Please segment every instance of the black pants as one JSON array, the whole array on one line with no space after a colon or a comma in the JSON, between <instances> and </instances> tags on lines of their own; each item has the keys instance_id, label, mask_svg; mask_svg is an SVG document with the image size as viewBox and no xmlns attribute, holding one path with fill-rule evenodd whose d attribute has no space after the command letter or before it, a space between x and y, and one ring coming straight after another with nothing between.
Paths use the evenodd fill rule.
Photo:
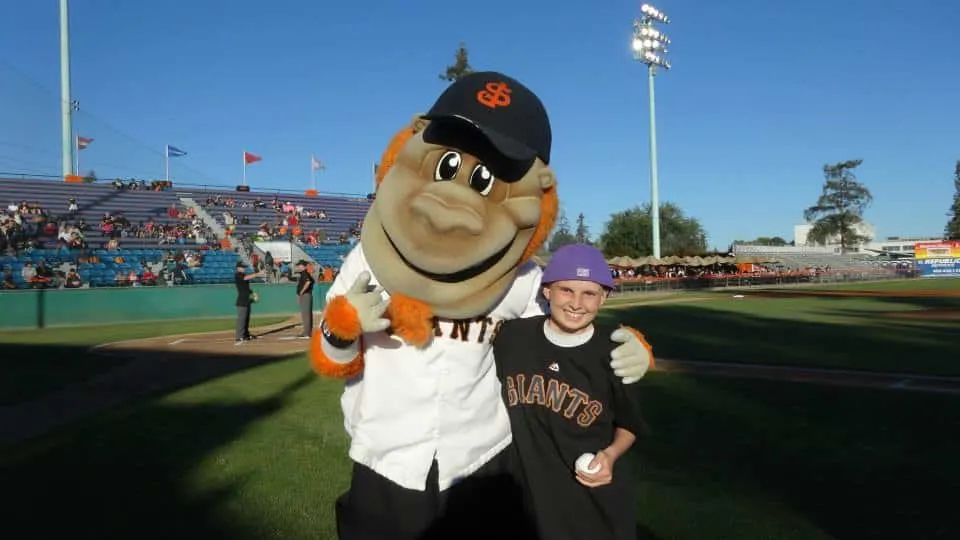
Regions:
<instances>
[{"instance_id":1,"label":"black pants","mask_svg":"<svg viewBox=\"0 0 960 540\"><path fill-rule=\"evenodd\" d=\"M235 328L235 339L239 341L250 337L249 329L250 315L251 310L249 305L244 306L236 306L237 314Z\"/></svg>"},{"instance_id":2,"label":"black pants","mask_svg":"<svg viewBox=\"0 0 960 540\"><path fill-rule=\"evenodd\" d=\"M302 336L310 337L312 335L313 323L313 298L312 293L298 295L298 301L302 323Z\"/></svg>"},{"instance_id":3,"label":"black pants","mask_svg":"<svg viewBox=\"0 0 960 540\"><path fill-rule=\"evenodd\" d=\"M468 539L529 540L532 536L524 517L521 490L512 477L512 453L504 451L478 471L443 492L439 492L437 464L435 460L428 475L426 492L405 489L361 464L355 463L349 491L337 500L336 509L338 536L339 540L430 540L439 539L462 540Z\"/></svg>"}]
</instances>

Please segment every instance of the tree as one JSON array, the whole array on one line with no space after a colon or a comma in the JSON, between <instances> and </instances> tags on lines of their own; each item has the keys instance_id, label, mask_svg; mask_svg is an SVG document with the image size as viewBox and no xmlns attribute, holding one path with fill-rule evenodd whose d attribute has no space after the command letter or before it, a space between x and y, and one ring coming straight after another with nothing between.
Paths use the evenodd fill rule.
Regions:
<instances>
[{"instance_id":1,"label":"tree","mask_svg":"<svg viewBox=\"0 0 960 540\"><path fill-rule=\"evenodd\" d=\"M469 65L468 52L465 44L461 42L455 53L455 59L454 63L446 67L444 72L439 75L439 79L451 82L458 80L466 75L474 72L474 69Z\"/></svg>"},{"instance_id":2,"label":"tree","mask_svg":"<svg viewBox=\"0 0 960 540\"><path fill-rule=\"evenodd\" d=\"M600 242L605 255L609 257L619 256L638 257L652 255L652 228L651 205L647 203L641 207L637 207L612 214L610 221L606 223ZM682 210L675 203L665 202L660 205L661 250L663 255L689 256L704 253L707 245L707 236L697 218L685 216Z\"/></svg>"},{"instance_id":3,"label":"tree","mask_svg":"<svg viewBox=\"0 0 960 540\"><path fill-rule=\"evenodd\" d=\"M83 183L96 183L97 179L97 178L96 174L94 170L91 170L86 173L86 175L82 177Z\"/></svg>"},{"instance_id":4,"label":"tree","mask_svg":"<svg viewBox=\"0 0 960 540\"><path fill-rule=\"evenodd\" d=\"M955 167L954 180L955 193L954 193L952 205L948 213L949 219L945 227L944 234L944 238L948 240L960 240L960 160L958 160Z\"/></svg>"},{"instance_id":5,"label":"tree","mask_svg":"<svg viewBox=\"0 0 960 540\"><path fill-rule=\"evenodd\" d=\"M589 228L585 221L585 217L583 213L580 213L577 218L576 230L574 236L576 243L585 244L591 244Z\"/></svg>"},{"instance_id":6,"label":"tree","mask_svg":"<svg viewBox=\"0 0 960 540\"><path fill-rule=\"evenodd\" d=\"M825 178L821 194L816 204L806 209L803 217L814 224L808 234L808 240L820 245L824 245L833 238L838 238L843 252L871 239L859 234L855 227L863 222L862 215L864 210L872 201L872 196L869 190L857 180L854 171L863 162L859 158L830 165L824 165L823 170Z\"/></svg>"},{"instance_id":7,"label":"tree","mask_svg":"<svg viewBox=\"0 0 960 540\"><path fill-rule=\"evenodd\" d=\"M561 210L556 229L549 243L549 250L551 253L566 245L577 243L575 236L571 233L569 221L564 211Z\"/></svg>"},{"instance_id":8,"label":"tree","mask_svg":"<svg viewBox=\"0 0 960 540\"><path fill-rule=\"evenodd\" d=\"M753 240L734 240L733 245L745 245L768 246L783 246L792 245L794 242L789 242L778 236L772 237L759 237Z\"/></svg>"}]
</instances>

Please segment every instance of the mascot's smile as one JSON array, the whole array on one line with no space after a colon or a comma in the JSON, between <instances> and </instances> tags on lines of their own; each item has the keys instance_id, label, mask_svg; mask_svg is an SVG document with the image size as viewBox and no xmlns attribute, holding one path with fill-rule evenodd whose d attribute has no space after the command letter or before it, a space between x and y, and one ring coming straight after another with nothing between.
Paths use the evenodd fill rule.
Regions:
<instances>
[{"instance_id":1,"label":"mascot's smile","mask_svg":"<svg viewBox=\"0 0 960 540\"><path fill-rule=\"evenodd\" d=\"M434 273L420 268L408 260L394 242L387 230L383 228L384 235L400 259L412 270L423 276L435 281L446 283L455 283L468 280L483 274L492 268L504 258L514 244L516 237L512 238L499 250L479 263L459 271L451 273Z\"/></svg>"}]
</instances>

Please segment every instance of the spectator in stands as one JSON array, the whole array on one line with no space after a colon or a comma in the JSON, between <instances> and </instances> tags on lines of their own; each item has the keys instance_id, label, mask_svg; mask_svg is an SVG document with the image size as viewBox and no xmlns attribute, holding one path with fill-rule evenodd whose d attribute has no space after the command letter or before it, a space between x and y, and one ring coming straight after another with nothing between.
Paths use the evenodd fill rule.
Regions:
<instances>
[{"instance_id":1,"label":"spectator in stands","mask_svg":"<svg viewBox=\"0 0 960 540\"><path fill-rule=\"evenodd\" d=\"M31 263L24 263L24 264L21 270L21 277L24 283L29 285L33 283L36 277L36 270Z\"/></svg>"},{"instance_id":2,"label":"spectator in stands","mask_svg":"<svg viewBox=\"0 0 960 540\"><path fill-rule=\"evenodd\" d=\"M303 260L298 260L295 266L296 271L299 273L297 286L298 304L300 308L300 312L303 329L299 337L302 339L308 339L312 336L313 320L313 291L315 280L309 270L307 261Z\"/></svg>"},{"instance_id":3,"label":"spectator in stands","mask_svg":"<svg viewBox=\"0 0 960 540\"><path fill-rule=\"evenodd\" d=\"M235 344L238 345L256 338L249 333L249 325L252 303L252 292L249 281L264 276L263 272L247 274L245 272L246 264L239 260L236 265L235 284L237 291L237 297L236 304L237 313L235 337Z\"/></svg>"},{"instance_id":4,"label":"spectator in stands","mask_svg":"<svg viewBox=\"0 0 960 540\"><path fill-rule=\"evenodd\" d=\"M79 208L76 197L72 197L68 199L68 212L71 214L75 213L79 211Z\"/></svg>"},{"instance_id":5,"label":"spectator in stands","mask_svg":"<svg viewBox=\"0 0 960 540\"><path fill-rule=\"evenodd\" d=\"M152 271L149 267L146 267L143 272L141 279L142 285L147 286L155 286L157 283L157 277Z\"/></svg>"},{"instance_id":6,"label":"spectator in stands","mask_svg":"<svg viewBox=\"0 0 960 540\"><path fill-rule=\"evenodd\" d=\"M35 275L33 282L36 288L44 289L55 285L55 274L42 258L36 266Z\"/></svg>"},{"instance_id":7,"label":"spectator in stands","mask_svg":"<svg viewBox=\"0 0 960 540\"><path fill-rule=\"evenodd\" d=\"M70 268L68 273L64 281L64 288L81 288L83 285L83 283L77 272L75 268Z\"/></svg>"},{"instance_id":8,"label":"spectator in stands","mask_svg":"<svg viewBox=\"0 0 960 540\"><path fill-rule=\"evenodd\" d=\"M266 270L269 277L268 282L275 281L275 270L276 272L275 262L272 253L266 250L264 258L264 265Z\"/></svg>"}]
</instances>

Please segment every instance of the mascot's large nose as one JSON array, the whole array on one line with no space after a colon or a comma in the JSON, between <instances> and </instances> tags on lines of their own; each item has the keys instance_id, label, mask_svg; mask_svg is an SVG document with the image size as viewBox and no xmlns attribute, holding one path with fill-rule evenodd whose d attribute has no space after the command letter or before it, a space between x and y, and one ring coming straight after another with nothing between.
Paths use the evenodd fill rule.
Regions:
<instances>
[{"instance_id":1,"label":"mascot's large nose","mask_svg":"<svg viewBox=\"0 0 960 540\"><path fill-rule=\"evenodd\" d=\"M475 235L481 234L484 229L484 202L478 194L469 188L452 182L438 182L431 185L411 201L411 210L414 215L424 220L435 230L439 233L447 233L459 230Z\"/></svg>"}]
</instances>

